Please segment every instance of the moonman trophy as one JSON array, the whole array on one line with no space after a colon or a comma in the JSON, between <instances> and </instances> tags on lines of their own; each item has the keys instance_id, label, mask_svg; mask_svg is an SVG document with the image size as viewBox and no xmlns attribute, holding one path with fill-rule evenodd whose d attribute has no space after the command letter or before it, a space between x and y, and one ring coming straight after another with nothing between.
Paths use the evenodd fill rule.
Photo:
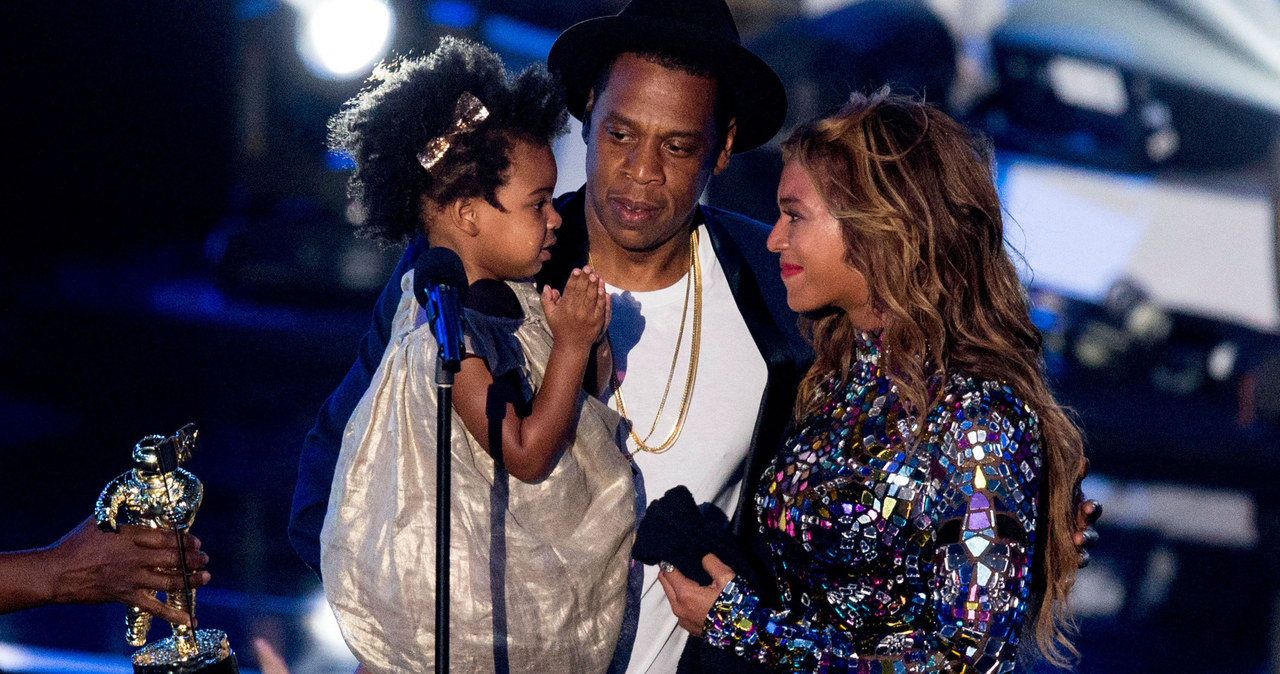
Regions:
<instances>
[{"instance_id":1,"label":"moonman trophy","mask_svg":"<svg viewBox=\"0 0 1280 674\"><path fill-rule=\"evenodd\" d=\"M203 488L198 478L180 466L196 452L198 432L193 424L188 424L172 436L150 435L141 440L132 451L133 468L112 480L100 494L95 511L99 529L116 533L120 524L173 530L176 536L190 528L202 500ZM135 674L238 674L238 667L224 632L210 629L194 630L183 623L171 624L173 635L146 646L146 639L153 616L139 608L129 606L126 615L126 636L130 646L143 646L132 657ZM190 587L182 537L178 536L183 589L166 593L166 605L194 617L194 589Z\"/></svg>"}]
</instances>

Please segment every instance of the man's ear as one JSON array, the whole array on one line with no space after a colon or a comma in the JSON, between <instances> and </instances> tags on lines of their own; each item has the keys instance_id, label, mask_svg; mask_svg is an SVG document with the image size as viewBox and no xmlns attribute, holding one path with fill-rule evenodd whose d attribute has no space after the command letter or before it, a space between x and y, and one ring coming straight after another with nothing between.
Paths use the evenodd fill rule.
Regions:
<instances>
[{"instance_id":1,"label":"man's ear","mask_svg":"<svg viewBox=\"0 0 1280 674\"><path fill-rule=\"evenodd\" d=\"M725 132L725 140L721 149L716 159L713 175L717 175L726 169L729 163L736 134L736 117L730 120Z\"/></svg>"},{"instance_id":2,"label":"man's ear","mask_svg":"<svg viewBox=\"0 0 1280 674\"><path fill-rule=\"evenodd\" d=\"M590 134L591 116L594 104L594 89L590 89L588 93L582 116L582 126L581 133L583 141L587 143Z\"/></svg>"}]
</instances>

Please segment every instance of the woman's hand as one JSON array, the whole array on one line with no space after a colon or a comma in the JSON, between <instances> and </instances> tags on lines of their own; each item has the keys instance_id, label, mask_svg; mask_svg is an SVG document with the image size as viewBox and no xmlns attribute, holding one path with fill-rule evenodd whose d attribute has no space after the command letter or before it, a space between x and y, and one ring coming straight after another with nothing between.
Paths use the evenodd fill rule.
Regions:
<instances>
[{"instance_id":1,"label":"woman's hand","mask_svg":"<svg viewBox=\"0 0 1280 674\"><path fill-rule=\"evenodd\" d=\"M658 578L663 587L674 615L678 618L678 625L694 636L700 636L708 615L725 585L734 579L736 575L734 571L713 554L707 554L702 561L703 567L713 579L711 585L705 586L699 585L685 576L678 570L673 567L660 571Z\"/></svg>"},{"instance_id":2,"label":"woman's hand","mask_svg":"<svg viewBox=\"0 0 1280 674\"><path fill-rule=\"evenodd\" d=\"M600 341L607 330L610 305L610 299L605 290L604 282L589 266L573 270L562 292L545 286L540 299L555 342L588 348Z\"/></svg>"},{"instance_id":3,"label":"woman's hand","mask_svg":"<svg viewBox=\"0 0 1280 674\"><path fill-rule=\"evenodd\" d=\"M1078 567L1083 568L1089 564L1090 560L1089 549L1096 545L1098 540L1098 533L1093 526L1102 515L1102 506L1098 501L1091 499L1085 499L1080 485L1089 473L1090 463L1088 459L1082 457L1079 464L1074 497L1076 518L1073 524L1073 542L1076 547L1079 556Z\"/></svg>"}]
</instances>

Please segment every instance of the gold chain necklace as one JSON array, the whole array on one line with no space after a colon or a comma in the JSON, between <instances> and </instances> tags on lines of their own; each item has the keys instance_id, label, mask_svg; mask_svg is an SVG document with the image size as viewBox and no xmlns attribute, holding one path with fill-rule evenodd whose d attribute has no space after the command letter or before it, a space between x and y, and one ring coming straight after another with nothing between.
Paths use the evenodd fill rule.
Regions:
<instances>
[{"instance_id":1,"label":"gold chain necklace","mask_svg":"<svg viewBox=\"0 0 1280 674\"><path fill-rule=\"evenodd\" d=\"M698 232L696 228L690 234L690 277L686 284L685 302L675 350L666 385L651 427L645 437L641 438L635 431L634 425L629 423L629 436L639 450L659 455L669 450L680 436L689 411L691 395L694 388L699 357L702 308L702 283L698 250ZM675 423L662 442L656 446L649 446L647 442L655 429L669 394L683 338L685 323L688 312L690 285L693 290L694 308L689 363L679 414ZM616 370L610 376L617 408L620 415L629 422Z\"/></svg>"}]
</instances>

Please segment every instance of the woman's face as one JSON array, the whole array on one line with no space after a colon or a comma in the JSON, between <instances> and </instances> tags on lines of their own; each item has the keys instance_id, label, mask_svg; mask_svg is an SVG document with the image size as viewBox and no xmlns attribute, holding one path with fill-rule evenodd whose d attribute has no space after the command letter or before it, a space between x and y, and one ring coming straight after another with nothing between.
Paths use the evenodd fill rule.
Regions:
<instances>
[{"instance_id":1,"label":"woman's face","mask_svg":"<svg viewBox=\"0 0 1280 674\"><path fill-rule=\"evenodd\" d=\"M839 223L826 207L808 174L798 161L790 160L785 163L778 188L777 197L780 215L768 238L768 250L780 254L780 273L787 292L788 305L796 312L808 312L828 308L837 308L844 312L856 328L863 330L876 330L882 325L872 309L867 280L863 273L845 262L846 247Z\"/></svg>"},{"instance_id":2,"label":"woman's face","mask_svg":"<svg viewBox=\"0 0 1280 674\"><path fill-rule=\"evenodd\" d=\"M478 235L474 248L476 257L467 268L469 280L473 282L482 278L517 279L533 276L550 256L549 248L555 241L554 230L560 226L561 218L553 207L552 198L557 176L555 159L549 146L517 140L512 143L507 182L494 192L503 209L495 208L482 199L475 199Z\"/></svg>"}]
</instances>

